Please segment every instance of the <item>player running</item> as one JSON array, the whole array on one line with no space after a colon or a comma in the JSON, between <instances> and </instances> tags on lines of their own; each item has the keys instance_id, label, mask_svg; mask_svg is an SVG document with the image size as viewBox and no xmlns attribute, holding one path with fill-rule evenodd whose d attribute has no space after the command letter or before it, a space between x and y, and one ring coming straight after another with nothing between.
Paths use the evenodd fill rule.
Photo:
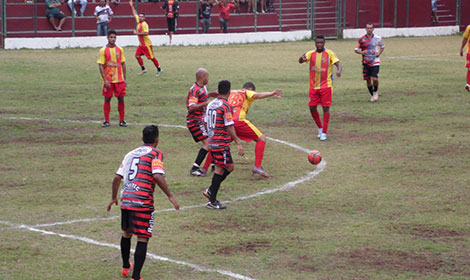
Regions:
<instances>
[{"instance_id":1,"label":"player running","mask_svg":"<svg viewBox=\"0 0 470 280\"><path fill-rule=\"evenodd\" d=\"M322 35L317 35L315 39L316 50L310 51L302 55L299 59L299 63L310 62L309 66L310 78L309 101L308 105L313 119L318 127L318 138L322 141L327 140L327 133L330 117L330 108L332 100L333 88L333 76L332 65L335 65L337 69L336 76L341 78L342 66L335 54L331 50L324 48L325 42L325 37ZM322 123L317 108L318 105L322 105L323 111L323 125Z\"/></svg>"},{"instance_id":2,"label":"player running","mask_svg":"<svg viewBox=\"0 0 470 280\"><path fill-rule=\"evenodd\" d=\"M373 23L366 23L366 35L359 38L357 45L355 49L355 52L362 55L363 73L363 77L366 81L367 87L371 95L370 102L374 102L378 100L379 96L378 92L379 80L378 81L379 74L378 76L380 65L380 56L383 52L385 47L383 42L380 36L373 34L374 28Z\"/></svg>"},{"instance_id":3,"label":"player running","mask_svg":"<svg viewBox=\"0 0 470 280\"><path fill-rule=\"evenodd\" d=\"M163 71L160 67L158 60L156 59L154 55L152 43L148 36L149 34L149 27L145 20L145 13L137 13L135 9L133 4L133 0L130 0L129 4L132 10L132 12L137 22L137 26L134 34L138 35L139 45L136 51L135 56L138 62L141 67L141 72L138 73L138 75L142 75L148 72L144 65L143 61L141 57L143 55L153 62L158 71L156 75L159 78L163 72Z\"/></svg>"},{"instance_id":4,"label":"player running","mask_svg":"<svg viewBox=\"0 0 470 280\"><path fill-rule=\"evenodd\" d=\"M239 139L236 134L234 126L232 106L227 101L230 94L231 83L226 80L221 80L218 85L218 97L207 105L205 120L207 124L209 138L210 150L215 166L212 182L211 186L202 193L210 200L206 206L211 209L220 210L227 208L217 200L217 194L221 184L234 169L234 165L230 151L230 146L231 138L236 143L239 155L244 156L244 151Z\"/></svg>"},{"instance_id":5,"label":"player running","mask_svg":"<svg viewBox=\"0 0 470 280\"><path fill-rule=\"evenodd\" d=\"M110 102L114 91L114 94L118 100L119 124L122 127L127 127L127 124L124 119L125 113L125 109L124 96L126 96L126 69L124 51L122 48L116 45L116 36L117 34L115 30L109 30L107 37L108 43L106 46L100 49L98 61L100 74L103 84L102 94L104 97L104 103L103 107L105 120L102 124L102 127L110 127L109 117L111 108Z\"/></svg>"},{"instance_id":6,"label":"player running","mask_svg":"<svg viewBox=\"0 0 470 280\"><path fill-rule=\"evenodd\" d=\"M120 246L123 263L121 274L127 277L132 269L132 279L141 279L140 273L146 257L147 247L148 242L152 235L154 224L154 204L153 195L156 183L166 195L176 210L179 210L179 206L169 190L165 180L165 173L163 161L163 154L157 147L159 140L159 133L157 125L149 125L144 128L142 140L145 144L129 152L125 157L116 173L112 185L112 198L107 208L109 212L113 204L118 204L117 199L117 194L123 178L124 180L123 188L121 192L121 222L122 234ZM138 240L134 255L134 266L129 261L132 234L136 235Z\"/></svg>"},{"instance_id":7,"label":"player running","mask_svg":"<svg viewBox=\"0 0 470 280\"><path fill-rule=\"evenodd\" d=\"M465 87L466 91L470 91L470 39L469 41L470 33L470 25L468 25L463 35L463 38L461 47L460 51L460 55L463 56L463 52L466 45L467 49L466 56L467 78L467 83Z\"/></svg>"},{"instance_id":8,"label":"player running","mask_svg":"<svg viewBox=\"0 0 470 280\"><path fill-rule=\"evenodd\" d=\"M209 151L209 144L206 127L204 120L204 114L206 107L209 103L208 98L209 97L206 86L209 80L209 74L207 70L203 68L199 68L196 72L196 81L192 87L191 87L187 97L186 104L188 112L186 119L187 126L195 142L202 142L202 146L199 151L196 159L190 171L190 175L205 177L207 176L205 172L201 171L200 166ZM212 157L210 153L207 160L211 163Z\"/></svg>"},{"instance_id":9,"label":"player running","mask_svg":"<svg viewBox=\"0 0 470 280\"><path fill-rule=\"evenodd\" d=\"M232 90L228 99L228 103L233 106L233 117L235 130L238 137L243 140L249 142L253 140L256 142L255 149L255 163L251 173L258 174L265 177L271 176L262 168L262 163L266 142L266 136L252 123L245 118L251 105L256 99L262 99L268 97L280 98L282 93L281 88L270 92L255 92L255 86L252 82L248 82L243 85L243 90Z\"/></svg>"}]
</instances>

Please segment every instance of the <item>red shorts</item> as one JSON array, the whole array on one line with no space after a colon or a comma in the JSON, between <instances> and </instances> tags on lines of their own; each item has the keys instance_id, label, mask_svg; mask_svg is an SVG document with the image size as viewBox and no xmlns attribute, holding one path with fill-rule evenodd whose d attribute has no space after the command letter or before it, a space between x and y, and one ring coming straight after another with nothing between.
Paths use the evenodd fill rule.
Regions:
<instances>
[{"instance_id":1,"label":"red shorts","mask_svg":"<svg viewBox=\"0 0 470 280\"><path fill-rule=\"evenodd\" d=\"M115 97L122 97L126 96L126 84L123 82L119 82L121 83L110 83L110 87L108 88L106 88L103 84L103 88L102 95L105 97L113 97L113 91Z\"/></svg>"},{"instance_id":2,"label":"red shorts","mask_svg":"<svg viewBox=\"0 0 470 280\"><path fill-rule=\"evenodd\" d=\"M332 88L314 89L311 88L309 91L309 96L310 100L308 105L311 106L315 106L320 105L324 107L330 107L332 102Z\"/></svg>"},{"instance_id":3,"label":"red shorts","mask_svg":"<svg viewBox=\"0 0 470 280\"><path fill-rule=\"evenodd\" d=\"M248 142L255 140L257 140L263 133L255 126L249 121L248 120L245 120L241 121L234 121L234 126L237 136L241 139Z\"/></svg>"},{"instance_id":4,"label":"red shorts","mask_svg":"<svg viewBox=\"0 0 470 280\"><path fill-rule=\"evenodd\" d=\"M121 209L121 228L123 231L128 229L131 234L142 237L151 238L154 225L154 216L153 211L136 211Z\"/></svg>"},{"instance_id":5,"label":"red shorts","mask_svg":"<svg viewBox=\"0 0 470 280\"><path fill-rule=\"evenodd\" d=\"M137 48L135 55L136 56L140 56L144 55L150 60L154 58L153 47L151 46L143 46L139 45Z\"/></svg>"},{"instance_id":6,"label":"red shorts","mask_svg":"<svg viewBox=\"0 0 470 280\"><path fill-rule=\"evenodd\" d=\"M212 155L213 159L213 163L217 166L219 166L225 169L226 169L228 165L233 163L233 158L232 160L231 154L229 149L211 149L210 151Z\"/></svg>"},{"instance_id":7,"label":"red shorts","mask_svg":"<svg viewBox=\"0 0 470 280\"><path fill-rule=\"evenodd\" d=\"M469 68L470 68L470 51L468 51L466 57L466 67Z\"/></svg>"},{"instance_id":8,"label":"red shorts","mask_svg":"<svg viewBox=\"0 0 470 280\"><path fill-rule=\"evenodd\" d=\"M208 138L205 123L201 122L202 123L198 123L190 122L192 123L187 123L187 126L195 142L198 142Z\"/></svg>"}]
</instances>

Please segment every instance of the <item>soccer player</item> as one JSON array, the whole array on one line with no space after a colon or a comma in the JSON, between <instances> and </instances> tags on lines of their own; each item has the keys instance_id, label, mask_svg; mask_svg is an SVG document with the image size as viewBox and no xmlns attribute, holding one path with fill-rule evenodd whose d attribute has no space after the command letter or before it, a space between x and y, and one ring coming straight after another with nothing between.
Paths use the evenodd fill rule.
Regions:
<instances>
[{"instance_id":1,"label":"soccer player","mask_svg":"<svg viewBox=\"0 0 470 280\"><path fill-rule=\"evenodd\" d=\"M196 159L190 171L190 175L205 177L207 176L205 172L201 171L200 166L209 151L209 144L206 127L204 120L204 114L206 107L209 103L207 90L206 86L209 80L209 74L207 70L203 68L199 68L196 72L196 81L189 91L186 102L188 112L186 119L187 126L195 142L202 142L202 146L199 151ZM209 154L207 161L211 162L213 157Z\"/></svg>"},{"instance_id":2,"label":"soccer player","mask_svg":"<svg viewBox=\"0 0 470 280\"><path fill-rule=\"evenodd\" d=\"M157 125L149 125L144 128L142 140L145 144L129 152L125 157L116 173L112 185L112 197L110 202L107 207L107 211L110 211L113 204L117 205L117 194L123 178L124 180L123 188L121 192L121 222L122 234L120 246L123 263L123 267L121 272L122 276L128 276L130 272L133 268L132 279L141 279L140 273L144 263L146 255L148 242L151 237L154 226L154 204L153 195L156 183L166 195L176 210L179 210L179 205L172 195L168 188L165 178L165 174L163 160L163 154L157 147L159 140L159 133ZM134 255L134 266L129 261L132 234L136 236L138 240Z\"/></svg>"},{"instance_id":3,"label":"soccer player","mask_svg":"<svg viewBox=\"0 0 470 280\"><path fill-rule=\"evenodd\" d=\"M138 62L141 67L141 72L138 73L138 75L142 75L148 72L145 67L141 56L144 55L153 62L158 71L156 75L159 78L163 72L160 66L158 61L154 55L152 43L148 36L149 34L149 27L145 20L145 13L137 13L135 9L133 4L133 0L130 0L129 4L131 7L134 17L136 18L137 24L136 31L135 29L134 34L138 35L139 42L139 46L138 46L136 51L135 56Z\"/></svg>"},{"instance_id":4,"label":"soccer player","mask_svg":"<svg viewBox=\"0 0 470 280\"><path fill-rule=\"evenodd\" d=\"M211 209L220 210L227 208L217 200L217 194L221 184L234 169L234 165L230 151L230 146L231 138L236 143L239 155L244 156L244 151L240 141L236 134L234 126L232 106L227 101L230 94L230 90L231 86L230 82L226 80L221 80L218 85L218 97L209 103L207 107L205 118L208 130L210 149L215 166L214 174L212 180L211 186L202 193L210 200L206 206Z\"/></svg>"},{"instance_id":5,"label":"soccer player","mask_svg":"<svg viewBox=\"0 0 470 280\"><path fill-rule=\"evenodd\" d=\"M238 137L243 140L249 142L254 140L256 142L255 149L255 163L251 173L258 174L265 177L271 176L262 168L262 163L266 142L266 136L252 123L245 118L251 105L256 99L261 99L271 97L279 98L282 93L281 88L270 92L255 92L256 88L252 82L248 82L243 85L243 90L232 90L228 99L228 103L233 106L233 115L235 131Z\"/></svg>"},{"instance_id":6,"label":"soccer player","mask_svg":"<svg viewBox=\"0 0 470 280\"><path fill-rule=\"evenodd\" d=\"M380 56L383 52L385 47L383 42L380 36L373 34L374 28L373 23L366 23L366 34L359 38L357 45L355 49L355 52L362 55L363 73L363 79L366 80L367 87L370 93L371 97L370 102L374 102L378 100L379 96L378 91L379 81L378 76L380 65Z\"/></svg>"},{"instance_id":7,"label":"soccer player","mask_svg":"<svg viewBox=\"0 0 470 280\"><path fill-rule=\"evenodd\" d=\"M467 83L465 87L466 91L470 91L470 39L469 41L470 33L470 25L468 25L463 35L463 38L461 47L460 51L460 55L463 56L463 51L466 45L467 49L466 56L467 78Z\"/></svg>"},{"instance_id":8,"label":"soccer player","mask_svg":"<svg viewBox=\"0 0 470 280\"><path fill-rule=\"evenodd\" d=\"M327 133L330 117L330 108L332 100L333 88L333 76L332 65L335 65L337 69L336 76L341 78L342 66L339 60L331 50L325 48L325 37L322 35L317 35L315 39L316 50L310 51L302 55L299 59L299 63L309 62L310 80L309 98L310 98L308 105L313 119L318 127L318 138L322 141L327 140ZM323 109L323 125L317 110L317 105L321 105Z\"/></svg>"},{"instance_id":9,"label":"soccer player","mask_svg":"<svg viewBox=\"0 0 470 280\"><path fill-rule=\"evenodd\" d=\"M104 116L105 120L102 124L102 127L110 127L109 116L111 107L110 102L114 91L114 95L118 98L119 125L126 128L127 124L124 119L125 113L125 109L124 96L126 96L126 69L124 51L122 48L116 45L116 36L117 34L115 30L109 30L107 38L109 43L104 47L100 49L98 63L102 81L103 81L103 87L102 94L104 97Z\"/></svg>"}]
</instances>

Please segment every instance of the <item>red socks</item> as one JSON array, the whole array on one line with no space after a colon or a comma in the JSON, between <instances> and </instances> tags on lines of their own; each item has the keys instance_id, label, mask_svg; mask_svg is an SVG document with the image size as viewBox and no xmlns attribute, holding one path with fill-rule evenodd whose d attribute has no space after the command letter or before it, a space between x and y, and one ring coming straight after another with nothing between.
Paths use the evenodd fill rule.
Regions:
<instances>
[{"instance_id":1,"label":"red socks","mask_svg":"<svg viewBox=\"0 0 470 280\"><path fill-rule=\"evenodd\" d=\"M330 117L330 113L324 113L323 116L323 133L327 133Z\"/></svg>"},{"instance_id":2,"label":"red socks","mask_svg":"<svg viewBox=\"0 0 470 280\"><path fill-rule=\"evenodd\" d=\"M211 152L209 150L208 156L207 154L206 160L204 164L203 169L208 170L209 167L213 160Z\"/></svg>"},{"instance_id":3,"label":"red socks","mask_svg":"<svg viewBox=\"0 0 470 280\"><path fill-rule=\"evenodd\" d=\"M467 84L470 84L470 71L468 71L467 74Z\"/></svg>"},{"instance_id":4,"label":"red socks","mask_svg":"<svg viewBox=\"0 0 470 280\"><path fill-rule=\"evenodd\" d=\"M120 121L124 121L125 109L125 103L123 102L118 102L118 108ZM108 119L109 117L109 110L108 112Z\"/></svg>"},{"instance_id":5,"label":"red socks","mask_svg":"<svg viewBox=\"0 0 470 280\"><path fill-rule=\"evenodd\" d=\"M104 112L104 117L106 122L109 122L110 108L111 110L110 102L104 102L103 108Z\"/></svg>"},{"instance_id":6,"label":"red socks","mask_svg":"<svg viewBox=\"0 0 470 280\"><path fill-rule=\"evenodd\" d=\"M152 61L158 70L159 67L159 63L158 60L154 57L152 60Z\"/></svg>"},{"instance_id":7,"label":"red socks","mask_svg":"<svg viewBox=\"0 0 470 280\"><path fill-rule=\"evenodd\" d=\"M136 58L138 62L141 67L144 65L143 61L141 57L136 57Z\"/></svg>"},{"instance_id":8,"label":"red socks","mask_svg":"<svg viewBox=\"0 0 470 280\"><path fill-rule=\"evenodd\" d=\"M311 111L311 115L313 119L318 127L318 128L322 128L322 125L321 121L320 116L317 110L313 111Z\"/></svg>"},{"instance_id":9,"label":"red socks","mask_svg":"<svg viewBox=\"0 0 470 280\"><path fill-rule=\"evenodd\" d=\"M266 142L264 141L258 140L260 141L256 142L255 149L255 167L260 168L262 164L263 156L264 158L264 153Z\"/></svg>"}]
</instances>

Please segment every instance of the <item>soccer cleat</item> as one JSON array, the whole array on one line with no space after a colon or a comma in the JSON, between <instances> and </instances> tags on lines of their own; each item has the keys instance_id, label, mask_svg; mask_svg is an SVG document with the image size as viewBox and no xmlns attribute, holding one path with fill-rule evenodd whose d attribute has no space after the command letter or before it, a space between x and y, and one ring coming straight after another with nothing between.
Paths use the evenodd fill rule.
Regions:
<instances>
[{"instance_id":1,"label":"soccer cleat","mask_svg":"<svg viewBox=\"0 0 470 280\"><path fill-rule=\"evenodd\" d=\"M470 92L470 84L466 84L465 89Z\"/></svg>"},{"instance_id":2,"label":"soccer cleat","mask_svg":"<svg viewBox=\"0 0 470 280\"><path fill-rule=\"evenodd\" d=\"M130 267L128 268L122 268L121 275L126 277L130 274L128 273L133 269L133 265L130 261L129 264L130 262Z\"/></svg>"},{"instance_id":3,"label":"soccer cleat","mask_svg":"<svg viewBox=\"0 0 470 280\"><path fill-rule=\"evenodd\" d=\"M203 168L200 168L200 171L207 176L207 170Z\"/></svg>"},{"instance_id":4,"label":"soccer cleat","mask_svg":"<svg viewBox=\"0 0 470 280\"><path fill-rule=\"evenodd\" d=\"M111 124L107 121L104 121L101 126L104 127L109 127L110 125Z\"/></svg>"},{"instance_id":5,"label":"soccer cleat","mask_svg":"<svg viewBox=\"0 0 470 280\"><path fill-rule=\"evenodd\" d=\"M198 168L193 167L190 171L190 175L195 176L203 177L207 177L207 174L204 173Z\"/></svg>"},{"instance_id":6,"label":"soccer cleat","mask_svg":"<svg viewBox=\"0 0 470 280\"><path fill-rule=\"evenodd\" d=\"M211 192L210 191L210 187L206 189L203 193L203 194L206 198L210 200Z\"/></svg>"},{"instance_id":7,"label":"soccer cleat","mask_svg":"<svg viewBox=\"0 0 470 280\"><path fill-rule=\"evenodd\" d=\"M159 77L163 74L163 73L164 72L162 68L161 70L157 72L156 76Z\"/></svg>"},{"instance_id":8,"label":"soccer cleat","mask_svg":"<svg viewBox=\"0 0 470 280\"><path fill-rule=\"evenodd\" d=\"M319 139L321 140L319 141L323 141L327 140L327 134L326 133L322 133Z\"/></svg>"},{"instance_id":9,"label":"soccer cleat","mask_svg":"<svg viewBox=\"0 0 470 280\"><path fill-rule=\"evenodd\" d=\"M376 101L374 95L372 95L370 101L371 102L375 102Z\"/></svg>"},{"instance_id":10,"label":"soccer cleat","mask_svg":"<svg viewBox=\"0 0 470 280\"><path fill-rule=\"evenodd\" d=\"M321 135L323 132L322 128L319 128L318 130L318 134L317 138L319 139L321 136Z\"/></svg>"},{"instance_id":11,"label":"soccer cleat","mask_svg":"<svg viewBox=\"0 0 470 280\"><path fill-rule=\"evenodd\" d=\"M212 203L213 202L208 202L206 205L207 208L215 210L221 210L226 209L226 206L222 204L217 200L216 201Z\"/></svg>"},{"instance_id":12,"label":"soccer cleat","mask_svg":"<svg viewBox=\"0 0 470 280\"><path fill-rule=\"evenodd\" d=\"M252 170L253 175L254 174L258 174L264 177L270 177L270 176L262 167L256 168L258 167L254 167Z\"/></svg>"},{"instance_id":13,"label":"soccer cleat","mask_svg":"<svg viewBox=\"0 0 470 280\"><path fill-rule=\"evenodd\" d=\"M148 71L149 70L145 69L143 70L137 74L140 76L146 74Z\"/></svg>"},{"instance_id":14,"label":"soccer cleat","mask_svg":"<svg viewBox=\"0 0 470 280\"><path fill-rule=\"evenodd\" d=\"M127 127L129 125L124 121L120 121L119 126L123 127Z\"/></svg>"},{"instance_id":15,"label":"soccer cleat","mask_svg":"<svg viewBox=\"0 0 470 280\"><path fill-rule=\"evenodd\" d=\"M372 97L374 98L374 101L377 101L379 97L378 92L376 91L374 92Z\"/></svg>"}]
</instances>

